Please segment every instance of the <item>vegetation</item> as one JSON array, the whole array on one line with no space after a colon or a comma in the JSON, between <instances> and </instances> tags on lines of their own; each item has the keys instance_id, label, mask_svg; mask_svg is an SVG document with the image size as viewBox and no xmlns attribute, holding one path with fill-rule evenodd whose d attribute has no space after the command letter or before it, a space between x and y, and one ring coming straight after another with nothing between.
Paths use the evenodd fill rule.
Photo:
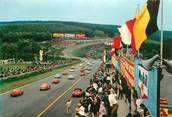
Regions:
<instances>
[{"instance_id":1,"label":"vegetation","mask_svg":"<svg viewBox=\"0 0 172 117\"><path fill-rule=\"evenodd\" d=\"M103 44L98 44L96 45L89 45L81 48L73 52L72 54L75 56L83 58L86 57L87 59L87 57L95 59L97 58L101 58L103 50L108 48Z\"/></svg>"},{"instance_id":2,"label":"vegetation","mask_svg":"<svg viewBox=\"0 0 172 117\"><path fill-rule=\"evenodd\" d=\"M84 33L89 37L112 37L117 34L118 34L117 27L120 27L116 25L101 25L97 24L81 23L75 22L53 21L19 21L17 22L1 22L0 25L0 59L6 59L13 58L18 59L31 60L33 61L38 55L40 49L44 49L45 53L49 50L53 51L53 52L49 53L52 55L55 50L54 51L51 47L51 42L48 41L52 39L52 33L54 32L71 33ZM158 42L160 38L160 33L158 30L156 33L151 36L151 40L149 39L144 43L140 49L140 51L144 56L149 57L155 54L159 53L159 44L154 42ZM170 31L164 31L164 41L165 39L164 45L165 43L164 49L165 53L164 56L169 59L172 55L167 51L169 47L171 48L170 42L172 38L172 32ZM57 51L61 51L62 50L57 50ZM60 55L60 53L56 55Z\"/></svg>"},{"instance_id":3,"label":"vegetation","mask_svg":"<svg viewBox=\"0 0 172 117\"><path fill-rule=\"evenodd\" d=\"M74 33L84 33L89 37L103 37L112 36L114 35L116 30L116 26L112 25L103 25L95 24L81 23L71 22L51 21L19 21L17 22L1 22L0 25L0 59L4 59L15 58L16 60L20 59L29 60L34 60L35 56L38 56L39 50L42 49L46 52L50 50L51 44L52 43L48 41L52 39L52 34L53 32ZM44 42L46 43L41 43Z\"/></svg>"},{"instance_id":4,"label":"vegetation","mask_svg":"<svg viewBox=\"0 0 172 117\"><path fill-rule=\"evenodd\" d=\"M160 52L160 40L156 39L147 39L142 45L140 49L140 51L143 55L146 60L146 58L150 58L152 57L156 54L158 54L159 56ZM163 42L163 57L167 59L172 59L172 54L170 50L169 52L169 48L172 48L172 40L168 39L165 39Z\"/></svg>"},{"instance_id":5,"label":"vegetation","mask_svg":"<svg viewBox=\"0 0 172 117\"><path fill-rule=\"evenodd\" d=\"M72 64L66 65L65 65L61 67L56 68L51 71L45 70L37 72L31 73L32 74L27 74L23 76L15 77L2 81L1 79L0 84L1 82L0 89L0 93L3 93L12 89L20 87L25 85L39 80L44 79L48 77L56 74L66 69L71 67L73 65L79 63L77 62Z\"/></svg>"}]
</instances>

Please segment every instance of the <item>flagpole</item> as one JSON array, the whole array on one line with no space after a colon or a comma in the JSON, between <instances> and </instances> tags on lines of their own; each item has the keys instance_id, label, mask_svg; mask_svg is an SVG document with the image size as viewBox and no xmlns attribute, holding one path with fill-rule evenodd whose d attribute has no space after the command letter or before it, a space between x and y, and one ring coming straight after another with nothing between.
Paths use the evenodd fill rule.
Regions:
<instances>
[{"instance_id":1,"label":"flagpole","mask_svg":"<svg viewBox=\"0 0 172 117\"><path fill-rule=\"evenodd\" d=\"M140 4L137 4L136 16L137 14L138 16L140 9ZM139 59L140 50L139 52L139 48L137 54L139 55L137 55Z\"/></svg>"},{"instance_id":2,"label":"flagpole","mask_svg":"<svg viewBox=\"0 0 172 117\"><path fill-rule=\"evenodd\" d=\"M161 0L161 36L160 49L160 60L161 58L160 64L162 67L163 54L163 0Z\"/></svg>"}]
</instances>

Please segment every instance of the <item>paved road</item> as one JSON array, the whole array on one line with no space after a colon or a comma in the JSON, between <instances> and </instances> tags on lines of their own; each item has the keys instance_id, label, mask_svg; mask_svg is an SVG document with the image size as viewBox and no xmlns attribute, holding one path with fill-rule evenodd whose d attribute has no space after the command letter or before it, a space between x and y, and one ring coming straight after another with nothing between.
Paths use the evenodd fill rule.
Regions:
<instances>
[{"instance_id":1,"label":"paved road","mask_svg":"<svg viewBox=\"0 0 172 117\"><path fill-rule=\"evenodd\" d=\"M46 79L45 79L32 83L31 84L21 88L22 89L24 90L24 95L17 97L10 97L8 93L4 94L0 96L3 102L2 114L0 115L3 117L34 117L38 115L41 112L52 102L57 98L61 96L55 105L54 104L53 109L48 110L45 114L43 112L43 116L48 115L50 115L47 117L65 117L64 106L67 100L67 99L71 98L71 91L76 87L86 88L87 84L86 86L85 84L89 83L89 79L98 67L100 62L97 62L97 60L94 66L93 66L91 74L88 75L83 78L80 77L80 72L79 65L73 73L71 71L70 73L74 75L76 79L74 80L68 80L66 77L68 76L64 76L61 78L61 82L60 84L52 85L51 89L47 91L39 91L39 87L41 83L46 82L52 83L51 82L51 81L53 78L54 77L50 77ZM79 99L72 98L73 102L74 106L78 100ZM62 96L61 95L67 90L72 86L73 86L68 92L66 92L64 96ZM74 86L72 85L77 81L76 86ZM54 116L55 112L57 116Z\"/></svg>"},{"instance_id":2,"label":"paved road","mask_svg":"<svg viewBox=\"0 0 172 117\"><path fill-rule=\"evenodd\" d=\"M80 75L79 67L72 73L75 77L77 79L73 80L68 80L66 77L68 76L62 76L60 84L52 85L51 84L51 89L47 91L39 91L39 87L42 83L46 82L51 83L53 76L50 77L30 84L20 88L24 90L24 95L17 97L10 97L8 92L0 95L0 117L33 117L37 116L50 104L56 99L56 101L59 97L57 105L53 106L59 109L55 109L56 110L58 110L58 116L56 117L65 117L64 106L67 99L71 98L71 91L76 87L86 88L88 83L89 83L89 79L92 75L97 69L99 65L100 61L96 61L95 64L92 69L91 74L86 76L85 78L81 78ZM101 43L104 43L102 42L93 42L95 43L81 44L77 46L70 47L64 50L64 56L69 57L73 57L72 52L84 46ZM74 106L78 100L79 99L73 98L72 99ZM51 115L48 117L54 117L49 110L45 114ZM83 62L88 60L85 59L81 59L83 60ZM54 109L50 110L54 113L57 113L53 111Z\"/></svg>"},{"instance_id":3,"label":"paved road","mask_svg":"<svg viewBox=\"0 0 172 117\"><path fill-rule=\"evenodd\" d=\"M73 58L77 58L81 59L82 58L76 57L71 53L74 51L79 49L80 48L84 47L85 46L97 44L101 44L105 42L106 41L99 41L101 42L96 42L90 43L80 44L76 46L77 45L73 46L72 46L64 50L63 53L65 57ZM84 58L83 60L85 60Z\"/></svg>"}]
</instances>

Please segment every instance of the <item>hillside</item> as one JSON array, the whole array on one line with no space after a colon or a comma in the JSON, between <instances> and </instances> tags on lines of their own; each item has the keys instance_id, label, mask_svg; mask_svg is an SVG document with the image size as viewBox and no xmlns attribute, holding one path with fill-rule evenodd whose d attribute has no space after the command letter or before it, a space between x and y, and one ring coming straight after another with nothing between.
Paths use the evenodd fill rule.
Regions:
<instances>
[{"instance_id":1,"label":"hillside","mask_svg":"<svg viewBox=\"0 0 172 117\"><path fill-rule=\"evenodd\" d=\"M40 44L40 42L50 40L52 37L52 33L54 32L71 33L85 33L87 37L112 37L116 34L118 34L117 27L120 27L117 25L107 25L97 24L83 23L75 22L55 21L18 21L14 22L0 22L0 59L15 58L19 58L28 59L36 53L38 53L39 49L45 49L46 52L50 46L51 48L51 44ZM158 54L159 53L160 41L160 31L157 31L157 32L153 34L150 38L151 39L147 39L141 47L140 50L141 53L148 58L152 57L154 54ZM171 52L167 50L172 47L172 31L164 31L164 54L165 58L172 58Z\"/></svg>"},{"instance_id":2,"label":"hillside","mask_svg":"<svg viewBox=\"0 0 172 117\"><path fill-rule=\"evenodd\" d=\"M54 32L73 33L85 33L87 37L112 37L116 32L117 26L113 25L105 25L95 24L83 23L71 22L53 21L19 21L15 22L1 22L0 25L0 29L1 31L4 35L4 41L6 41L10 38L13 38L13 40L11 39L8 41L14 41L19 38L29 39L30 38L36 41L44 41L49 39L50 37L51 39L51 33ZM11 35L13 36L8 36Z\"/></svg>"}]
</instances>

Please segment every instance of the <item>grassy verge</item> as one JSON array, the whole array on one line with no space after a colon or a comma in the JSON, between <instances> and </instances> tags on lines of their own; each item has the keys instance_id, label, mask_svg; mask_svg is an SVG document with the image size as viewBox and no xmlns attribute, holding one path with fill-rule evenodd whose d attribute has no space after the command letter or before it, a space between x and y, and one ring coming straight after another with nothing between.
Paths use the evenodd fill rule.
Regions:
<instances>
[{"instance_id":1,"label":"grassy verge","mask_svg":"<svg viewBox=\"0 0 172 117\"><path fill-rule=\"evenodd\" d=\"M85 55L90 49L91 48L95 45L89 45L84 47L83 47L77 50L72 52L73 55L79 57L83 58L84 56L85 58Z\"/></svg>"},{"instance_id":2,"label":"grassy verge","mask_svg":"<svg viewBox=\"0 0 172 117\"><path fill-rule=\"evenodd\" d=\"M77 63L66 65L65 66L56 68L51 71L40 72L34 73L24 76L19 77L17 78L1 81L0 82L1 86L0 84L0 93L3 93L12 89L23 86L30 83L43 79L56 74L63 71L64 70L72 66L73 65L80 63L78 61Z\"/></svg>"}]
</instances>

